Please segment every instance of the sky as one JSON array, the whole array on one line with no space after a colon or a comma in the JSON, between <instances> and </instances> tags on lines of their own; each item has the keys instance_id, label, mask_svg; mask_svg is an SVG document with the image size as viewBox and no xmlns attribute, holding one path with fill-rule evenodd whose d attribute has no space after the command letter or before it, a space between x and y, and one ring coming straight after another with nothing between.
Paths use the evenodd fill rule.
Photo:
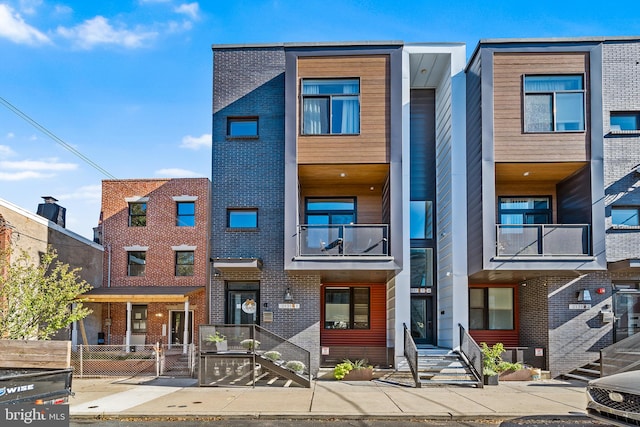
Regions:
<instances>
[{"instance_id":1,"label":"sky","mask_svg":"<svg viewBox=\"0 0 640 427\"><path fill-rule=\"evenodd\" d=\"M42 196L54 196L66 210L67 228L91 240L99 219L102 179L211 177L212 44L350 41L465 42L469 57L480 39L533 37L640 36L640 2L623 0L610 3L598 1L551 1L485 0L437 2L428 0L200 0L59 0L0 0L0 198L35 213Z\"/></svg>"}]
</instances>

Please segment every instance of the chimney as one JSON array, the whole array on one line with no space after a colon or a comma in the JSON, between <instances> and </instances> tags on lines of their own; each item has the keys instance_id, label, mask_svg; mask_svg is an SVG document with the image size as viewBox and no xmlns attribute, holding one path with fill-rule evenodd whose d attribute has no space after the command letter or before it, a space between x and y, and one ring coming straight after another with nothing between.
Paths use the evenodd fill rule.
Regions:
<instances>
[{"instance_id":1,"label":"chimney","mask_svg":"<svg viewBox=\"0 0 640 427\"><path fill-rule=\"evenodd\" d=\"M56 203L58 200L51 196L42 196L45 202L38 205L37 214L61 226L65 228L66 208L60 206Z\"/></svg>"}]
</instances>

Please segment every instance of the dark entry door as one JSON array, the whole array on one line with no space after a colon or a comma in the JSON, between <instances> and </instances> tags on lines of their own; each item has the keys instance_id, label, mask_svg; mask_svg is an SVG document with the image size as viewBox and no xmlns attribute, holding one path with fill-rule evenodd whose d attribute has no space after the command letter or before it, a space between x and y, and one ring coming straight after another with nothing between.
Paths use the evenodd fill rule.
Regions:
<instances>
[{"instance_id":1,"label":"dark entry door","mask_svg":"<svg viewBox=\"0 0 640 427\"><path fill-rule=\"evenodd\" d=\"M614 320L614 342L620 341L632 335L640 332L640 291L635 290L633 291L619 291L614 294L613 298Z\"/></svg>"},{"instance_id":2,"label":"dark entry door","mask_svg":"<svg viewBox=\"0 0 640 427\"><path fill-rule=\"evenodd\" d=\"M227 315L226 324L257 324L259 317L259 304L258 300L259 292L256 290L227 290Z\"/></svg>"},{"instance_id":3,"label":"dark entry door","mask_svg":"<svg viewBox=\"0 0 640 427\"><path fill-rule=\"evenodd\" d=\"M411 296L411 334L414 340L417 345L434 345L434 332L433 309L433 297L427 296Z\"/></svg>"},{"instance_id":4,"label":"dark entry door","mask_svg":"<svg viewBox=\"0 0 640 427\"><path fill-rule=\"evenodd\" d=\"M185 322L185 315L184 311L171 311L171 335L170 339L172 344L183 344L185 325L188 322ZM185 344L190 344L192 335L192 321L193 313L189 311L188 332L188 342Z\"/></svg>"}]
</instances>

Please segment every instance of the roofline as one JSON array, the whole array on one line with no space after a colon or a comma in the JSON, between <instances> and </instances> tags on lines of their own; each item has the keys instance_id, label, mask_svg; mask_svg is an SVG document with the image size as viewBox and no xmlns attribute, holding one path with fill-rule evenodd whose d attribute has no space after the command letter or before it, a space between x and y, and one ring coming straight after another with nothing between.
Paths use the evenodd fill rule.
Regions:
<instances>
[{"instance_id":1,"label":"roofline","mask_svg":"<svg viewBox=\"0 0 640 427\"><path fill-rule=\"evenodd\" d=\"M351 41L329 42L290 42L268 43L228 44L212 44L212 49L215 50L231 49L252 48L293 48L308 47L312 48L321 47L355 47L378 46L403 46L405 42L396 40L390 41Z\"/></svg>"},{"instance_id":2,"label":"roofline","mask_svg":"<svg viewBox=\"0 0 640 427\"><path fill-rule=\"evenodd\" d=\"M469 66L473 61L482 46L491 45L512 45L525 44L532 45L555 44L593 44L611 42L640 41L640 36L587 36L583 37L561 37L539 38L496 38L480 39L469 59L465 68L466 73Z\"/></svg>"},{"instance_id":3,"label":"roofline","mask_svg":"<svg viewBox=\"0 0 640 427\"><path fill-rule=\"evenodd\" d=\"M102 251L104 251L104 247L84 237L41 216L31 212L8 201L0 198L0 205L15 212L16 213L57 231L79 241Z\"/></svg>"}]
</instances>

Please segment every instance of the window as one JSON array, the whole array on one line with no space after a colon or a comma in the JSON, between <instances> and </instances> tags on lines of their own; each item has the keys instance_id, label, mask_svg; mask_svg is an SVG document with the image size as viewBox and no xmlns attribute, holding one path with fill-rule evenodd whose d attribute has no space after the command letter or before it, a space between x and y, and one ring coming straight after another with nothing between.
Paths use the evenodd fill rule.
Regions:
<instances>
[{"instance_id":1,"label":"window","mask_svg":"<svg viewBox=\"0 0 640 427\"><path fill-rule=\"evenodd\" d=\"M186 226L191 227L195 226L195 202L176 202L177 209L176 226Z\"/></svg>"},{"instance_id":2,"label":"window","mask_svg":"<svg viewBox=\"0 0 640 427\"><path fill-rule=\"evenodd\" d=\"M640 226L639 215L639 207L612 207L611 214L612 220L612 224L616 226Z\"/></svg>"},{"instance_id":3,"label":"window","mask_svg":"<svg viewBox=\"0 0 640 427\"><path fill-rule=\"evenodd\" d=\"M471 330L514 330L514 288L510 287L488 288L469 288L469 326Z\"/></svg>"},{"instance_id":4,"label":"window","mask_svg":"<svg viewBox=\"0 0 640 427\"><path fill-rule=\"evenodd\" d=\"M551 198L546 196L536 197L523 196L523 197L516 196L512 197L499 197L499 218L500 224L550 224L552 215L551 204Z\"/></svg>"},{"instance_id":5,"label":"window","mask_svg":"<svg viewBox=\"0 0 640 427\"><path fill-rule=\"evenodd\" d=\"M411 288L418 288L433 287L433 249L429 248L423 249L411 249L410 260L411 282Z\"/></svg>"},{"instance_id":6,"label":"window","mask_svg":"<svg viewBox=\"0 0 640 427\"><path fill-rule=\"evenodd\" d=\"M627 131L636 131L640 130L640 112L613 112L613 110L610 114L610 129L612 132Z\"/></svg>"},{"instance_id":7,"label":"window","mask_svg":"<svg viewBox=\"0 0 640 427\"><path fill-rule=\"evenodd\" d=\"M433 226L432 205L432 201L410 201L410 239L433 239Z\"/></svg>"},{"instance_id":8,"label":"window","mask_svg":"<svg viewBox=\"0 0 640 427\"><path fill-rule=\"evenodd\" d=\"M194 251L176 251L175 256L176 260L175 265L175 276L193 276L194 272Z\"/></svg>"},{"instance_id":9,"label":"window","mask_svg":"<svg viewBox=\"0 0 640 427\"><path fill-rule=\"evenodd\" d=\"M146 202L144 203L129 203L129 226L135 227L136 226L146 226L146 220L147 206Z\"/></svg>"},{"instance_id":10,"label":"window","mask_svg":"<svg viewBox=\"0 0 640 427\"><path fill-rule=\"evenodd\" d=\"M227 214L228 228L257 228L257 221L258 209L228 209Z\"/></svg>"},{"instance_id":11,"label":"window","mask_svg":"<svg viewBox=\"0 0 640 427\"><path fill-rule=\"evenodd\" d=\"M585 127L583 75L558 75L556 76L524 76L524 83L525 112L524 125L525 132L547 132L584 131Z\"/></svg>"},{"instance_id":12,"label":"window","mask_svg":"<svg viewBox=\"0 0 640 427\"><path fill-rule=\"evenodd\" d=\"M146 256L146 251L128 251L128 276L145 276Z\"/></svg>"},{"instance_id":13,"label":"window","mask_svg":"<svg viewBox=\"0 0 640 427\"><path fill-rule=\"evenodd\" d=\"M325 329L370 329L369 317L370 297L370 289L367 287L346 287L342 288L325 288L325 316L324 325Z\"/></svg>"},{"instance_id":14,"label":"window","mask_svg":"<svg viewBox=\"0 0 640 427\"><path fill-rule=\"evenodd\" d=\"M359 134L360 128L359 79L303 79L302 84L302 134L308 135L331 134Z\"/></svg>"},{"instance_id":15,"label":"window","mask_svg":"<svg viewBox=\"0 0 640 427\"><path fill-rule=\"evenodd\" d=\"M131 325L131 329L132 333L147 333L147 305L132 305Z\"/></svg>"},{"instance_id":16,"label":"window","mask_svg":"<svg viewBox=\"0 0 640 427\"><path fill-rule=\"evenodd\" d=\"M258 117L245 117L231 118L231 117L227 119L227 136L234 138L254 138L258 137Z\"/></svg>"}]
</instances>

